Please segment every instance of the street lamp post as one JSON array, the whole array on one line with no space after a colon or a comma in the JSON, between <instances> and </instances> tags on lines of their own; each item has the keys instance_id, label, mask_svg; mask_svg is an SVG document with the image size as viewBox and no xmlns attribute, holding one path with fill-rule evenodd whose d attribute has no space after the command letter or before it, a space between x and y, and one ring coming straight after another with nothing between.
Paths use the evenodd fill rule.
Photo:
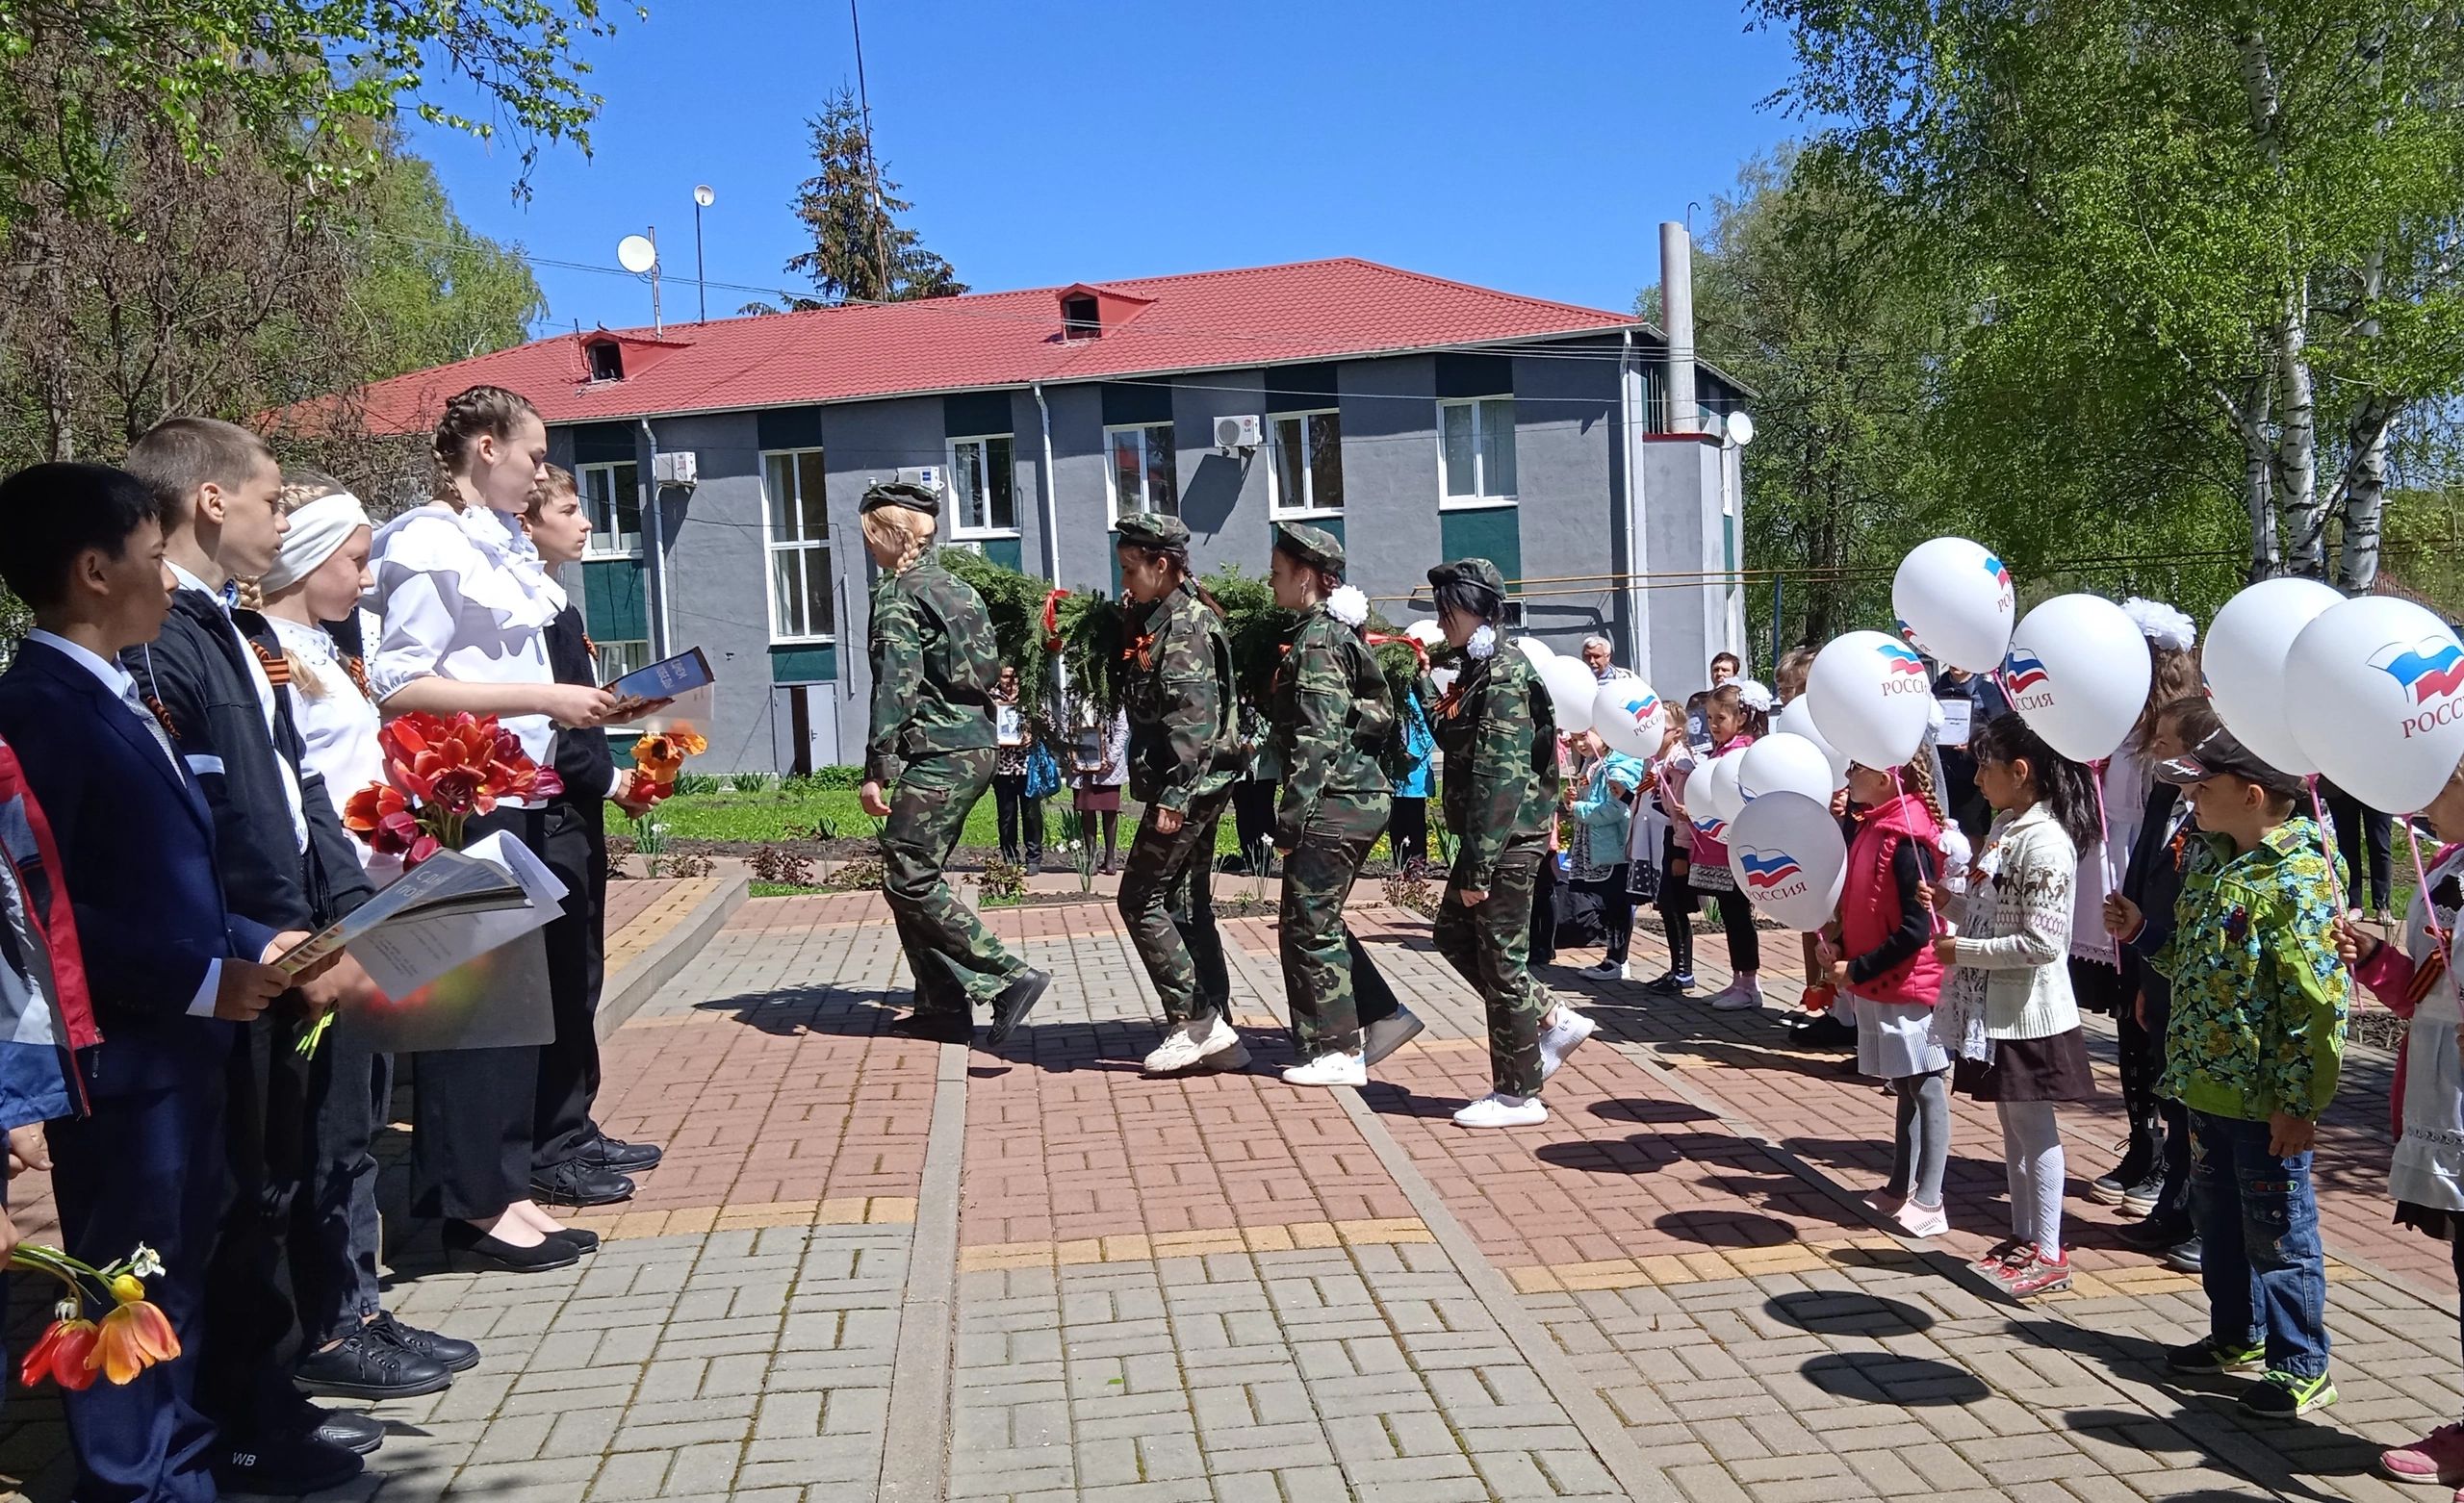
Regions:
<instances>
[{"instance_id":1,"label":"street lamp post","mask_svg":"<svg viewBox=\"0 0 2464 1503\"><path fill-rule=\"evenodd\" d=\"M708 185L697 185L693 191L695 207L697 299L700 321L706 321L706 287L704 268L702 225L702 210L714 202L714 192Z\"/></svg>"}]
</instances>

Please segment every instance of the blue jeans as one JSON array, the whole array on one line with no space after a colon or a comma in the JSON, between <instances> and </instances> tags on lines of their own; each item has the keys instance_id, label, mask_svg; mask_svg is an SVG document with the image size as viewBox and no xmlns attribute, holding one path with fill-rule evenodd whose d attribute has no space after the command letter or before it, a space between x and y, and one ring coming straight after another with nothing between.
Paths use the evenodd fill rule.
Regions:
<instances>
[{"instance_id":1,"label":"blue jeans","mask_svg":"<svg viewBox=\"0 0 2464 1503\"><path fill-rule=\"evenodd\" d=\"M2330 1341L2323 1319L2326 1290L2309 1152L2282 1158L2270 1153L2270 1125L2192 1111L2192 1210L2202 1239L2202 1282L2211 1309L2212 1334L2220 1344L2242 1345L2265 1341L2267 1368L2311 1378L2326 1372Z\"/></svg>"}]
</instances>

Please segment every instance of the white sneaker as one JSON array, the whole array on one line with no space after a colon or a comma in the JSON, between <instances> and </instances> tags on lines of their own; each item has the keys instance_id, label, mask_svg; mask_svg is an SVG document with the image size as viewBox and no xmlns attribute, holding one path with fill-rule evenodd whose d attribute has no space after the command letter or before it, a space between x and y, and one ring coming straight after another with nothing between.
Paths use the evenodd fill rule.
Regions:
<instances>
[{"instance_id":1,"label":"white sneaker","mask_svg":"<svg viewBox=\"0 0 2464 1503\"><path fill-rule=\"evenodd\" d=\"M1143 1068L1149 1074L1167 1074L1192 1068L1213 1056L1242 1046L1241 1036L1220 1014L1211 1013L1178 1027L1143 1060Z\"/></svg>"},{"instance_id":2,"label":"white sneaker","mask_svg":"<svg viewBox=\"0 0 2464 1503\"><path fill-rule=\"evenodd\" d=\"M1943 1235L1949 1230L1945 1204L1938 1204L1930 1208L1920 1206L1912 1198L1903 1204L1892 1218L1906 1235L1919 1238L1928 1238Z\"/></svg>"},{"instance_id":3,"label":"white sneaker","mask_svg":"<svg viewBox=\"0 0 2464 1503\"><path fill-rule=\"evenodd\" d=\"M1597 964L1580 969L1577 974L1589 979L1606 981L1623 981L1628 979L1628 964L1604 959Z\"/></svg>"},{"instance_id":4,"label":"white sneaker","mask_svg":"<svg viewBox=\"0 0 2464 1503\"><path fill-rule=\"evenodd\" d=\"M1740 986L1732 982L1731 986L1712 999L1710 1005L1714 1010L1728 1011L1758 1010L1763 1006L1763 999L1758 987Z\"/></svg>"},{"instance_id":5,"label":"white sneaker","mask_svg":"<svg viewBox=\"0 0 2464 1503\"><path fill-rule=\"evenodd\" d=\"M1560 1006L1540 1032L1539 1044L1544 1081L1553 1075L1571 1053L1596 1032L1596 1023L1573 1008Z\"/></svg>"},{"instance_id":6,"label":"white sneaker","mask_svg":"<svg viewBox=\"0 0 2464 1503\"><path fill-rule=\"evenodd\" d=\"M1469 1128L1509 1128L1536 1125L1546 1121L1550 1114L1539 1097L1523 1098L1518 1104L1510 1104L1509 1098L1494 1093L1470 1104L1453 1114L1453 1120L1459 1125Z\"/></svg>"},{"instance_id":7,"label":"white sneaker","mask_svg":"<svg viewBox=\"0 0 2464 1503\"><path fill-rule=\"evenodd\" d=\"M1366 1084L1366 1066L1361 1054L1329 1051L1307 1062L1287 1067L1281 1074L1285 1083L1297 1085L1339 1086L1361 1086Z\"/></svg>"}]
</instances>

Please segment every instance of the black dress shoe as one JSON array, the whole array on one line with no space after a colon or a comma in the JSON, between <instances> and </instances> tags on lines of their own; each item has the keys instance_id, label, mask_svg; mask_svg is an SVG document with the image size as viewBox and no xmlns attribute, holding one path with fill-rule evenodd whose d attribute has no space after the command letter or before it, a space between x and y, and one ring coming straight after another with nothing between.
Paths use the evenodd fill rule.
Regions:
<instances>
[{"instance_id":1,"label":"black dress shoe","mask_svg":"<svg viewBox=\"0 0 2464 1503\"><path fill-rule=\"evenodd\" d=\"M924 1011L919 1008L886 1025L886 1032L903 1036L929 1041L966 1044L972 1040L973 1026L971 1018L963 1012Z\"/></svg>"},{"instance_id":2,"label":"black dress shoe","mask_svg":"<svg viewBox=\"0 0 2464 1503\"><path fill-rule=\"evenodd\" d=\"M622 1174L630 1174L655 1167L663 1160L663 1151L658 1145L619 1140L600 1134L583 1145L574 1157L579 1161Z\"/></svg>"},{"instance_id":3,"label":"black dress shoe","mask_svg":"<svg viewBox=\"0 0 2464 1503\"><path fill-rule=\"evenodd\" d=\"M533 1172L530 1187L534 1198L545 1203L576 1207L593 1207L624 1201L632 1197L635 1188L629 1177L576 1159L545 1169Z\"/></svg>"},{"instance_id":4,"label":"black dress shoe","mask_svg":"<svg viewBox=\"0 0 2464 1503\"><path fill-rule=\"evenodd\" d=\"M480 1359L480 1350L474 1342L405 1325L389 1312L381 1312L366 1327L376 1337L435 1363L451 1374L466 1371L475 1366Z\"/></svg>"},{"instance_id":5,"label":"black dress shoe","mask_svg":"<svg viewBox=\"0 0 2464 1503\"><path fill-rule=\"evenodd\" d=\"M362 1474L365 1468L359 1453L312 1438L269 1438L247 1439L222 1437L212 1468L218 1490L280 1496L300 1496L344 1485Z\"/></svg>"},{"instance_id":6,"label":"black dress shoe","mask_svg":"<svg viewBox=\"0 0 2464 1503\"><path fill-rule=\"evenodd\" d=\"M994 1020L988 1037L988 1046L997 1048L1004 1044L1032 1009L1052 981L1050 974L1030 968L1012 981L994 1000Z\"/></svg>"},{"instance_id":7,"label":"black dress shoe","mask_svg":"<svg viewBox=\"0 0 2464 1503\"><path fill-rule=\"evenodd\" d=\"M449 1388L452 1375L441 1363L383 1337L372 1326L363 1325L330 1348L305 1353L295 1365L294 1384L304 1393L375 1401L422 1396Z\"/></svg>"},{"instance_id":8,"label":"black dress shoe","mask_svg":"<svg viewBox=\"0 0 2464 1503\"><path fill-rule=\"evenodd\" d=\"M312 1406L310 1412L318 1421L308 1438L321 1444L335 1447L359 1456L372 1454L381 1447L386 1432L381 1422L359 1411L316 1408Z\"/></svg>"},{"instance_id":9,"label":"black dress shoe","mask_svg":"<svg viewBox=\"0 0 2464 1503\"><path fill-rule=\"evenodd\" d=\"M442 1231L449 1263L471 1263L511 1272L545 1272L577 1264L579 1255L572 1243L551 1235L534 1246L522 1247L482 1232L466 1221L449 1221Z\"/></svg>"},{"instance_id":10,"label":"black dress shoe","mask_svg":"<svg viewBox=\"0 0 2464 1503\"><path fill-rule=\"evenodd\" d=\"M566 1241L578 1254L594 1253L600 1248L602 1241L600 1234L586 1229L567 1227L547 1235L551 1239Z\"/></svg>"}]
</instances>

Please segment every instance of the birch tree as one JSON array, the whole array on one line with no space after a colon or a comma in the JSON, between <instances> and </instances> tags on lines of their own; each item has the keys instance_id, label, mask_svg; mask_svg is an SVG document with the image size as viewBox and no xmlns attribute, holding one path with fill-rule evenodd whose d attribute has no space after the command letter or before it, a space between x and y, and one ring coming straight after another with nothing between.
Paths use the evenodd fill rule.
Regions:
<instances>
[{"instance_id":1,"label":"birch tree","mask_svg":"<svg viewBox=\"0 0 2464 1503\"><path fill-rule=\"evenodd\" d=\"M2338 582L2361 590L2374 580L2394 442L2404 424L2444 422L2464 377L2464 6L2453 0L2051 0L2019 12L2001 0L1755 0L1761 20L1791 29L1799 67L1785 98L1827 125L1818 143L1882 185L1889 212L1940 242L1988 288L1998 317L1973 329L1952 375L2058 369L2126 385L2127 411L2197 414L2181 453L2148 453L2148 466L2209 471L2221 444L2235 458L2252 573L2329 573L2328 542L2340 533ZM2084 449L2110 448L2115 433L2074 433Z\"/></svg>"}]
</instances>

